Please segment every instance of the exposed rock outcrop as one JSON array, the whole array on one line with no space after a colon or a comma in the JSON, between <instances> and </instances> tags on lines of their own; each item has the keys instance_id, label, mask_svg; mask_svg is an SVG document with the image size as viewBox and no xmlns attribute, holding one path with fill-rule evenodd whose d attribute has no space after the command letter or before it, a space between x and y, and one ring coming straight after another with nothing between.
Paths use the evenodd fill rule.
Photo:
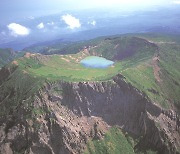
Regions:
<instances>
[{"instance_id":1,"label":"exposed rock outcrop","mask_svg":"<svg viewBox=\"0 0 180 154\"><path fill-rule=\"evenodd\" d=\"M33 154L51 154L58 154L79 153L83 152L89 139L101 139L111 126L117 125L134 137L139 139L139 141L135 148L137 150L141 150L152 149L165 154L172 153L176 153L177 149L180 145L180 137L179 133L180 129L180 123L178 115L174 111L164 110L149 100L146 95L134 87L130 84L125 82L123 76L117 75L113 80L104 82L78 82L74 83L61 81L53 83L48 83L31 99L34 101L23 100L23 102L12 115L5 119L0 119L0 153L9 154L15 152L20 152Z\"/></svg>"}]
</instances>

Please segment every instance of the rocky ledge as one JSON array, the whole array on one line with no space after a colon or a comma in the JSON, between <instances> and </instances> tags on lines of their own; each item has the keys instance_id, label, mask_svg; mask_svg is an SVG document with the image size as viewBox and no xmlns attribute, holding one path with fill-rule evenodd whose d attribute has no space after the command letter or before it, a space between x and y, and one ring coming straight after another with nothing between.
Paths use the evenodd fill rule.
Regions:
<instances>
[{"instance_id":1,"label":"rocky ledge","mask_svg":"<svg viewBox=\"0 0 180 154\"><path fill-rule=\"evenodd\" d=\"M17 108L15 112L5 118L0 117L0 153L7 154L15 153L38 154L54 154L83 153L84 150L89 139L101 139L104 135L111 127L116 125L124 131L128 133L135 139L139 139L139 141L135 148L135 151L147 149L152 149L164 154L177 153L180 146L180 121L178 115L172 110L164 110L153 102L149 100L146 95L125 81L123 75L118 75L112 80L104 82L75 82L77 83L58 81L60 82L46 83L36 94L30 98L24 99L21 104Z\"/></svg>"}]
</instances>

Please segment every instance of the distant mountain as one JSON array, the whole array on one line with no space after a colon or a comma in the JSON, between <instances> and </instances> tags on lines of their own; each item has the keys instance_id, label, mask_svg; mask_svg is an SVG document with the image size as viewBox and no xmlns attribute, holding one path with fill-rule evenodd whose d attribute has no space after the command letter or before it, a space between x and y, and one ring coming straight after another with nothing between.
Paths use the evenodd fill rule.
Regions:
<instances>
[{"instance_id":1,"label":"distant mountain","mask_svg":"<svg viewBox=\"0 0 180 154\"><path fill-rule=\"evenodd\" d=\"M93 153L105 153L109 154L120 153L124 154L129 153L161 153L165 154L174 153L179 153L180 141L180 94L180 46L179 35L132 34L103 37L87 41L65 45L56 45L40 48L41 52L47 54L33 53L27 52L23 57L19 58L8 64L0 70L0 132L1 136L0 145L0 153L53 153L57 154L82 153L88 154ZM114 65L108 68L102 69L88 68L81 65L79 61L89 56L99 56L114 61Z\"/></svg>"},{"instance_id":2,"label":"distant mountain","mask_svg":"<svg viewBox=\"0 0 180 154\"><path fill-rule=\"evenodd\" d=\"M156 8L156 7L151 10L142 10L134 12L124 11L116 9L110 10L99 10L73 11L66 11L51 15L37 17L31 18L23 18L20 20L13 20L6 23L0 23L0 48L12 48L15 50L21 50L29 46L36 44L40 44L43 42L51 42L57 40L65 40L66 42L81 41L86 40L93 39L97 37L111 35L132 33L161 32L167 32L176 34L180 32L179 28L180 24L179 16L180 12L180 6L177 5L173 7L169 6L168 8ZM8 24L13 23L13 22L19 24L28 28L31 30L29 35L24 36L20 36L14 37L8 28L7 29ZM81 23L81 27L73 29L68 28L68 26L62 19L62 15L70 14L78 19ZM42 29L36 28L40 23L44 23ZM92 21L94 23L92 26Z\"/></svg>"}]
</instances>

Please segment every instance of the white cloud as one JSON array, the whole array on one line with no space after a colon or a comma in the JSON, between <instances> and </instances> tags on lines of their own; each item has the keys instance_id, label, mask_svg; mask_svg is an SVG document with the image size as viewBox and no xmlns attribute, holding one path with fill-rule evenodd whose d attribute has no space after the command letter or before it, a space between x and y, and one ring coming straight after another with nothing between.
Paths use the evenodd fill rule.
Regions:
<instances>
[{"instance_id":1,"label":"white cloud","mask_svg":"<svg viewBox=\"0 0 180 154\"><path fill-rule=\"evenodd\" d=\"M39 29L43 29L45 27L44 24L45 23L41 23L37 25L38 30Z\"/></svg>"},{"instance_id":2,"label":"white cloud","mask_svg":"<svg viewBox=\"0 0 180 154\"><path fill-rule=\"evenodd\" d=\"M8 25L7 26L11 33L11 35L16 36L14 37L21 36L25 36L30 34L30 29L27 28L19 24L15 23L12 23Z\"/></svg>"},{"instance_id":3,"label":"white cloud","mask_svg":"<svg viewBox=\"0 0 180 154\"><path fill-rule=\"evenodd\" d=\"M28 19L32 20L36 18L32 16L30 16L29 15Z\"/></svg>"},{"instance_id":4,"label":"white cloud","mask_svg":"<svg viewBox=\"0 0 180 154\"><path fill-rule=\"evenodd\" d=\"M174 4L180 4L180 0L175 0L177 1L173 1Z\"/></svg>"},{"instance_id":5,"label":"white cloud","mask_svg":"<svg viewBox=\"0 0 180 154\"><path fill-rule=\"evenodd\" d=\"M65 15L63 15L62 18L63 21L68 25L70 29L79 28L81 27L81 23L80 23L79 19L76 18L69 14Z\"/></svg>"},{"instance_id":6,"label":"white cloud","mask_svg":"<svg viewBox=\"0 0 180 154\"><path fill-rule=\"evenodd\" d=\"M96 21L94 20L90 22L87 23L92 25L95 26L96 25Z\"/></svg>"},{"instance_id":7,"label":"white cloud","mask_svg":"<svg viewBox=\"0 0 180 154\"><path fill-rule=\"evenodd\" d=\"M47 25L54 25L54 22L48 22Z\"/></svg>"}]
</instances>

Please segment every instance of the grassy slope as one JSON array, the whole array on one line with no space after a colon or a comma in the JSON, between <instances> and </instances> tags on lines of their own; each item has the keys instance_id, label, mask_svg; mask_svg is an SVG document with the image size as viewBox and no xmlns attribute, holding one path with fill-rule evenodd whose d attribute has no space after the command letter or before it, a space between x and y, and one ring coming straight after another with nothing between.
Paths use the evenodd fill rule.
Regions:
<instances>
[{"instance_id":1,"label":"grassy slope","mask_svg":"<svg viewBox=\"0 0 180 154\"><path fill-rule=\"evenodd\" d=\"M78 81L91 81L108 80L117 74L123 69L123 63L117 61L114 66L106 69L96 69L86 68L80 65L79 61L87 55L81 52L77 54L65 55L53 55L45 56L37 54L28 56L28 55L21 58L17 59L15 64L10 64L4 68L8 70L12 67L17 67L13 73L6 77L5 82L1 85L0 92L1 94L0 101L4 102L3 110L1 110L2 114L9 112L15 108L22 100L27 98L37 89L41 86L41 84L47 80L55 81L55 80ZM5 102L11 102L10 103L11 105L6 106ZM12 97L8 97L12 93L13 93ZM2 77L4 73L1 70Z\"/></svg>"},{"instance_id":2,"label":"grassy slope","mask_svg":"<svg viewBox=\"0 0 180 154\"><path fill-rule=\"evenodd\" d=\"M147 36L143 36L143 38L145 37L150 41L152 41L158 44L159 49L158 53L160 58L159 64L158 64L161 70L160 71L160 76L162 80L162 82L161 83L157 82L154 76L153 68L152 64L152 60L150 59L138 64L128 68L122 71L122 73L127 79L129 81L135 86L139 89L145 92L151 99L165 108L171 108L171 104L175 104L179 111L180 107L180 86L179 88L180 82L180 46L179 41L180 40L175 37L152 36L154 37ZM158 93L152 93L152 89L156 91ZM178 42L173 43L176 39L177 41Z\"/></svg>"},{"instance_id":3,"label":"grassy slope","mask_svg":"<svg viewBox=\"0 0 180 154\"><path fill-rule=\"evenodd\" d=\"M15 58L15 52L14 52L10 49L0 49L0 68L6 64L11 61Z\"/></svg>"},{"instance_id":4,"label":"grassy slope","mask_svg":"<svg viewBox=\"0 0 180 154\"><path fill-rule=\"evenodd\" d=\"M163 81L163 84L160 85L162 91L168 100L176 105L176 106L180 111L180 45L170 45L164 44L160 46L162 47L162 49L160 53L161 61L160 60L161 73L162 71L161 77Z\"/></svg>"},{"instance_id":5,"label":"grassy slope","mask_svg":"<svg viewBox=\"0 0 180 154\"><path fill-rule=\"evenodd\" d=\"M150 43L146 40L138 37L124 36L120 36L122 37L113 37L107 38L103 40L99 43L95 47L90 50L90 53L97 53L97 55L102 56L108 59L110 59L116 61L121 61L126 59L130 59L134 61L133 62L137 61L139 59L144 58L148 58L150 57L156 52L157 48L155 44Z\"/></svg>"},{"instance_id":6,"label":"grassy slope","mask_svg":"<svg viewBox=\"0 0 180 154\"><path fill-rule=\"evenodd\" d=\"M79 44L70 46L66 49L71 53L74 46L76 52L81 49L85 46L92 46L89 50L90 54L93 55L103 56L104 57L115 61L114 67L112 67L105 69L93 69L84 67L79 64L79 60L86 56L82 51L77 54L65 55L61 55L43 56L40 58L25 58L18 60L19 65L21 65L23 70L34 76L39 77L46 79L53 80L58 80L62 79L68 81L90 81L109 80L115 75L119 73L123 74L128 82L131 82L134 86L143 91L148 95L150 99L159 104L165 108L171 108L171 104L175 104L179 108L180 101L179 90L180 73L179 64L180 53L179 38L176 36L169 36L149 34L139 35L139 34L134 37L130 36L112 37L106 38L100 38L86 42L79 43ZM160 60L158 64L160 68L160 75L162 82L158 82L155 77L152 63L152 59L155 54L158 54Z\"/></svg>"},{"instance_id":7,"label":"grassy slope","mask_svg":"<svg viewBox=\"0 0 180 154\"><path fill-rule=\"evenodd\" d=\"M49 47L45 46L37 46L31 47L24 49L24 52L27 52L40 53L48 55L55 54L59 54L66 55L67 53L70 54L75 54L82 50L85 46L94 46L101 42L104 37L97 38L92 40L87 41L73 42L59 43L52 45L47 46Z\"/></svg>"},{"instance_id":8,"label":"grassy slope","mask_svg":"<svg viewBox=\"0 0 180 154\"><path fill-rule=\"evenodd\" d=\"M16 68L11 74L6 76L6 73L0 72L0 99L1 105L0 116L7 115L12 112L16 112L17 105L27 105L21 101L25 100L26 104L32 101L28 101L33 97L34 92L38 90L46 80L55 81L53 80L80 81L94 80L96 81L109 79L118 73L123 74L126 78L127 81L131 82L134 86L143 91L153 100L166 108L171 108L170 102L174 103L179 109L180 91L179 83L180 79L180 46L178 40L175 45L167 42L177 41L174 37L152 36L141 35L141 37L157 43L159 48L158 52L160 59L159 66L161 70L160 76L163 82L159 83L155 79L153 71L152 61L155 51L141 46L137 48L138 52L132 56L119 61L116 60L115 67L111 67L107 69L96 69L84 68L76 61L79 57L84 58L82 52L76 54L60 56L62 55L41 56L37 55L33 56L20 58L17 60L18 66L10 64L6 66L7 71ZM118 128L112 128L105 136L104 140L99 141L95 140L89 141L88 146L85 153L134 153L133 149L134 145L128 139ZM120 51L124 51L122 47L116 48L119 39L111 40L104 40L96 42L96 49L90 50L91 54L96 51L96 55L102 55L109 59L113 59L112 55L116 54ZM152 93L152 89L158 93ZM36 109L32 109L33 112L37 112ZM109 56L108 51L112 51ZM146 153L154 153L150 151ZM128 42L128 39L124 40ZM119 43L122 45L125 43Z\"/></svg>"},{"instance_id":9,"label":"grassy slope","mask_svg":"<svg viewBox=\"0 0 180 154\"><path fill-rule=\"evenodd\" d=\"M21 66L13 63L9 63L9 64L2 68L0 72L0 102L1 108L0 113L0 117L6 115L11 114L11 112L15 111L17 106L23 103L23 100L26 100L31 98L37 91L42 85L45 81L41 78L36 78L29 74L24 71L23 70Z\"/></svg>"},{"instance_id":10,"label":"grassy slope","mask_svg":"<svg viewBox=\"0 0 180 154\"><path fill-rule=\"evenodd\" d=\"M133 146L133 142L131 142L130 138L127 138L121 131L121 130L115 127L112 127L109 132L105 134L105 136L103 140L93 140L88 142L87 147L87 148L84 153L87 154L126 154L132 154L134 153Z\"/></svg>"},{"instance_id":11,"label":"grassy slope","mask_svg":"<svg viewBox=\"0 0 180 154\"><path fill-rule=\"evenodd\" d=\"M139 154L143 154L145 152L138 152L134 151L134 147L135 147L137 141L136 141L132 138L126 133L124 133L117 127L112 127L105 135L103 139L101 140L97 140L95 139L89 140L86 148L84 152L84 154L135 154L135 153ZM151 150L147 150L146 153L147 154L156 154L157 152Z\"/></svg>"},{"instance_id":12,"label":"grassy slope","mask_svg":"<svg viewBox=\"0 0 180 154\"><path fill-rule=\"evenodd\" d=\"M5 48L7 49L1 49L0 47L0 68L4 66L12 61L16 58L21 57L24 55L24 52L16 52L12 50L14 49Z\"/></svg>"},{"instance_id":13,"label":"grassy slope","mask_svg":"<svg viewBox=\"0 0 180 154\"><path fill-rule=\"evenodd\" d=\"M42 65L41 67L35 69L30 67L27 70L35 75L43 77L46 77L56 79L62 79L74 81L80 81L85 80L83 81L95 80L93 81L101 80L105 80L109 79L120 72L122 69L121 64L123 64L115 59L114 59L115 55L120 54L122 53L118 51L120 51L125 52L124 48L131 47L133 43L134 44L138 44L138 48L135 50L139 51L133 55L133 58L129 58L133 63L133 64L137 63L142 60L144 60L143 58L147 59L148 58L144 56L150 56L151 58L154 53L154 47L147 47L142 40L138 40L137 38L126 37L120 38L122 37L110 40L106 39L106 40L97 39L89 41L86 43L82 43L80 44L82 47L91 45L91 47L89 51L92 56L95 52L95 55L101 56L100 55L108 59L111 59L116 60L115 67L111 67L106 69L94 69L86 68L80 65L79 62L83 57L88 56L81 52L77 54L65 55L64 56L60 55L48 56L48 59L45 58L39 61ZM25 66L32 62L31 61L26 59L18 62L21 63ZM115 48L116 44L119 43L120 48ZM92 48L92 45L96 45L96 48ZM77 47L81 49L81 48L78 43ZM74 47L70 46L68 49ZM71 54L71 49L68 53L70 52ZM29 59L33 59L32 57ZM130 63L127 64L131 65ZM75 49L76 51L76 46Z\"/></svg>"},{"instance_id":14,"label":"grassy slope","mask_svg":"<svg viewBox=\"0 0 180 154\"><path fill-rule=\"evenodd\" d=\"M59 55L53 55L51 56L41 56L41 60L35 60L37 59L32 57L28 58L23 58L18 60L18 63L24 71L25 71L29 74L31 74L34 76L40 77L45 79L54 80L77 81L88 81L95 80L93 81L111 79L112 77L118 73L118 71L119 67L112 67L104 69L96 69L86 68L82 66L79 62L76 62L76 55L61 56Z\"/></svg>"},{"instance_id":15,"label":"grassy slope","mask_svg":"<svg viewBox=\"0 0 180 154\"><path fill-rule=\"evenodd\" d=\"M78 81L97 81L108 80L120 72L139 63L145 59L139 59L144 53L141 52L135 55L133 59L131 58L127 61L116 62L113 67L105 69L96 69L86 68L80 65L78 61L88 55L82 52L77 53L79 54L63 55L53 55L45 56L37 54L23 57L16 60L16 64L10 64L4 68L8 70L12 67L18 67L13 73L6 77L5 82L2 83L0 90L1 95L0 97L0 101L5 102L9 102L13 104L6 106L1 110L2 114L6 112L10 112L14 108L24 99L28 98L36 89L41 86L41 84L47 80L55 81L55 80ZM101 41L92 40L91 42L101 43ZM1 70L0 75L3 76L3 72ZM112 49L115 47L111 44ZM13 97L6 97L10 95ZM14 104L12 103L17 102ZM100 47L102 46L97 46ZM107 48L102 48L105 49ZM147 52L148 54L148 49Z\"/></svg>"}]
</instances>

